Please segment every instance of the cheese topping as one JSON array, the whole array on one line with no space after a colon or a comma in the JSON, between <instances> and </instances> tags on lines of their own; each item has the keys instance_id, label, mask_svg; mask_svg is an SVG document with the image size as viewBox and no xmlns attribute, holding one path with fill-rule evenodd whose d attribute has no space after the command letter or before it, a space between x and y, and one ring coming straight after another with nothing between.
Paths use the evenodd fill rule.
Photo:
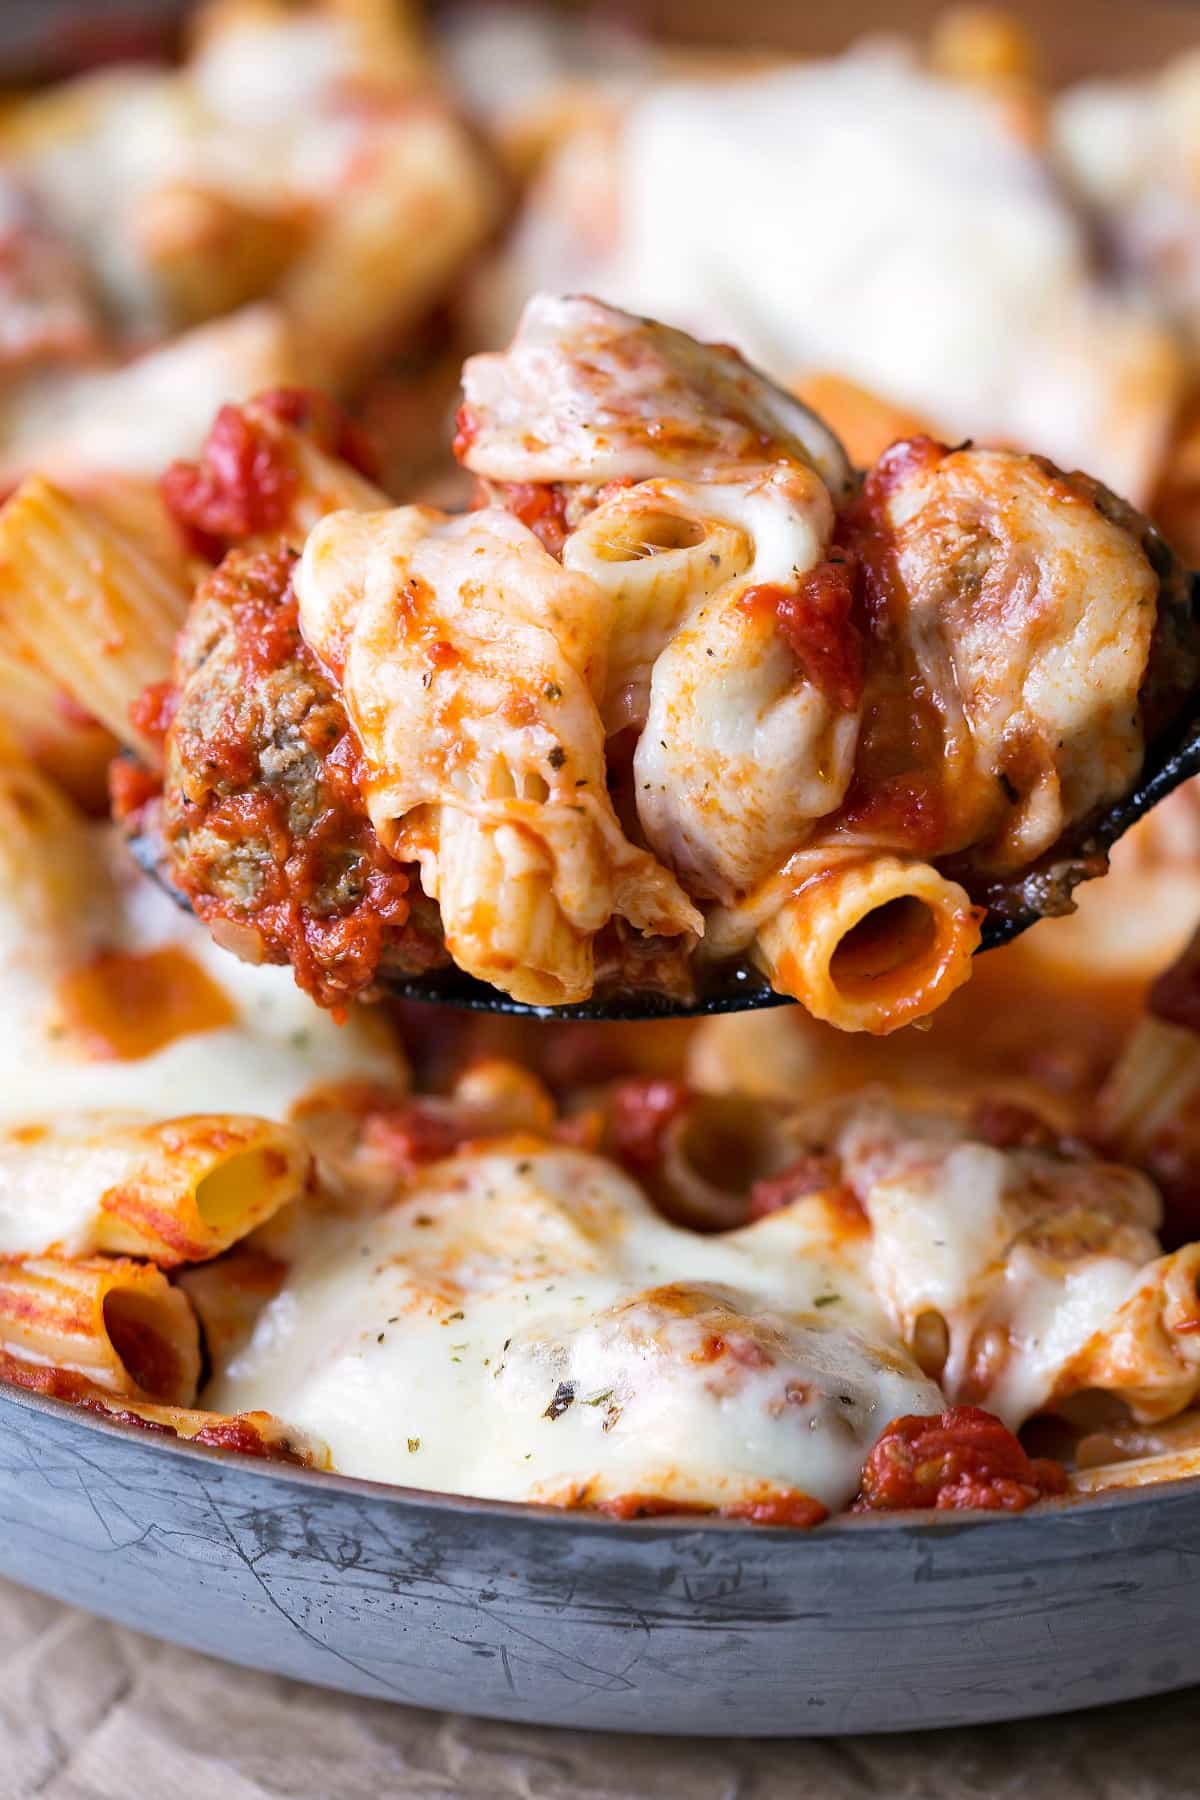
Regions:
<instances>
[{"instance_id":1,"label":"cheese topping","mask_svg":"<svg viewBox=\"0 0 1200 1800\"><path fill-rule=\"evenodd\" d=\"M896 1329L911 1343L929 1313L944 1321L946 1349L940 1380L948 1398L982 1403L1014 1426L1050 1401L1059 1375L1097 1330L1107 1324L1157 1253L1158 1196L1146 1178L1135 1171L1042 1149L996 1149L975 1140L954 1114L902 1111L879 1099L852 1108L836 1139L844 1174L871 1221L869 1276Z\"/></svg>"},{"instance_id":2,"label":"cheese topping","mask_svg":"<svg viewBox=\"0 0 1200 1800\"><path fill-rule=\"evenodd\" d=\"M735 1506L768 1484L809 1494L834 1509L854 1497L865 1453L896 1414L938 1412L942 1397L901 1348L864 1281L846 1263L834 1210L810 1205L716 1238L670 1227L611 1163L528 1139L439 1163L374 1221L316 1221L280 1295L266 1307L250 1345L218 1373L206 1400L221 1411L264 1406L328 1441L336 1467L356 1475L482 1496L581 1504L645 1495L708 1506Z\"/></svg>"},{"instance_id":3,"label":"cheese topping","mask_svg":"<svg viewBox=\"0 0 1200 1800\"><path fill-rule=\"evenodd\" d=\"M513 287L578 285L697 333L734 342L778 379L795 379L810 370L831 371L908 410L942 434L1032 446L1067 467L1086 466L1135 501L1149 494L1179 392L1180 362L1169 334L1095 269L1091 223L1048 155L1001 97L933 77L890 46L734 80L659 83L628 108L613 154L582 133L551 166L516 239ZM611 215L611 242L581 269L583 258Z\"/></svg>"},{"instance_id":4,"label":"cheese topping","mask_svg":"<svg viewBox=\"0 0 1200 1800\"><path fill-rule=\"evenodd\" d=\"M360 1014L340 1028L296 988L289 969L246 966L216 947L201 924L189 918L132 867L106 827L86 829L89 910L71 912L79 931L69 939L56 934L41 944L20 909L0 902L0 999L6 1023L0 1055L0 1123L15 1124L85 1112L134 1113L151 1120L197 1113L252 1113L282 1120L297 1101L317 1084L355 1078L395 1082L404 1078L403 1061L381 1022ZM87 1034L72 1030L57 1001L60 985L104 952L147 952L170 946L186 953L222 997L234 1018L212 1030L186 1031L145 1057L97 1057Z\"/></svg>"}]
</instances>

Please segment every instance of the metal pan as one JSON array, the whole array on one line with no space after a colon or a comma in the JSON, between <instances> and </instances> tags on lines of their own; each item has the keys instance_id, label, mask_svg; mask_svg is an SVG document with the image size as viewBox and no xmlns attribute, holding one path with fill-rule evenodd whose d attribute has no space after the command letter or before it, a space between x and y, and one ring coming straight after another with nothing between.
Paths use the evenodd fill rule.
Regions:
<instances>
[{"instance_id":1,"label":"metal pan","mask_svg":"<svg viewBox=\"0 0 1200 1800\"><path fill-rule=\"evenodd\" d=\"M381 1699L538 1724L689 1735L804 1736L958 1725L1044 1714L1157 1693L1200 1681L1200 1479L1044 1507L1023 1516L915 1515L837 1520L810 1533L693 1519L623 1523L520 1505L466 1500L277 1467L154 1437L0 1386L0 1573L154 1635L250 1666Z\"/></svg>"}]
</instances>

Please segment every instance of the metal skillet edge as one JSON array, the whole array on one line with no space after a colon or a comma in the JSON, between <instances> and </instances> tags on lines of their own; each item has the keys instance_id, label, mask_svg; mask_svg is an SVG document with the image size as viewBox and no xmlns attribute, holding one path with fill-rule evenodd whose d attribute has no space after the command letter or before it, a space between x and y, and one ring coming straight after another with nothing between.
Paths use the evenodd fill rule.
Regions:
<instances>
[{"instance_id":1,"label":"metal skillet edge","mask_svg":"<svg viewBox=\"0 0 1200 1800\"><path fill-rule=\"evenodd\" d=\"M416 1504L449 1512L483 1513L563 1527L582 1526L608 1532L678 1530L682 1520L689 1529L787 1537L805 1543L839 1532L859 1533L896 1527L951 1532L982 1524L1004 1524L1015 1529L1031 1518L1125 1504L1167 1490L1200 1493L1200 1474L1137 1487L1117 1488L1098 1494L1046 1498L1019 1515L981 1510L942 1512L919 1509L882 1513L833 1515L816 1527L763 1526L715 1515L667 1514L641 1519L621 1520L588 1510L470 1496L352 1476L194 1442L89 1412L71 1403L31 1391L0 1379L0 1401L26 1410L56 1416L82 1428L128 1441L155 1453L159 1451L265 1475L272 1480L368 1496L391 1503Z\"/></svg>"},{"instance_id":2,"label":"metal skillet edge","mask_svg":"<svg viewBox=\"0 0 1200 1800\"><path fill-rule=\"evenodd\" d=\"M432 1494L300 1470L153 1437L40 1397L0 1387L0 1573L143 1631L254 1668L392 1701L543 1725L697 1736L783 1736L919 1729L1074 1709L1200 1682L1200 1481L1034 1509L1024 1515L904 1515L836 1520L809 1533L688 1517L626 1522L517 1504Z\"/></svg>"}]
</instances>

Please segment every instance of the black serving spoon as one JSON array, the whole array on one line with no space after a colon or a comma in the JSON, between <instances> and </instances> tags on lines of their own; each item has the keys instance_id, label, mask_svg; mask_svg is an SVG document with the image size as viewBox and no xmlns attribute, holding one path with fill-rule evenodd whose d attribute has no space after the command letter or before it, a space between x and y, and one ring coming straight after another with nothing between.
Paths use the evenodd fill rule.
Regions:
<instances>
[{"instance_id":1,"label":"black serving spoon","mask_svg":"<svg viewBox=\"0 0 1200 1800\"><path fill-rule=\"evenodd\" d=\"M1127 830L1183 782L1200 773L1200 705L1195 712L1150 748L1139 783L1118 804L1076 827L1068 845L1057 847L1019 882L1020 897L984 895L990 902L979 951L987 951L1009 942L1043 918L1065 910L1061 897L1088 874L1095 874L1109 850ZM411 976L383 974L380 985L393 997L456 1008L546 1019L626 1021L700 1017L791 1004L790 997L776 993L752 965L730 962L704 972L704 987L694 998L682 999L650 990L629 990L611 996L562 1007L540 1007L522 1003L453 967ZM140 865L186 910L189 902L166 880L152 836L132 836L129 846Z\"/></svg>"}]
</instances>

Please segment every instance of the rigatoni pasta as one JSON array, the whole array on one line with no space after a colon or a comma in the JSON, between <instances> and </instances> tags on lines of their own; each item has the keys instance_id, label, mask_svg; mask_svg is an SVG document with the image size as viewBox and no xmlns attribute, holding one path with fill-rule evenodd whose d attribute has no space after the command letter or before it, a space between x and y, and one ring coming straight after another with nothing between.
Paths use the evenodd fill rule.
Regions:
<instances>
[{"instance_id":1,"label":"rigatoni pasta","mask_svg":"<svg viewBox=\"0 0 1200 1800\"><path fill-rule=\"evenodd\" d=\"M0 682L5 698L5 725L18 744L63 789L93 812L101 811L107 793L107 769L118 747L116 739L58 686L52 676L17 641L0 627Z\"/></svg>"},{"instance_id":2,"label":"rigatoni pasta","mask_svg":"<svg viewBox=\"0 0 1200 1800\"><path fill-rule=\"evenodd\" d=\"M284 1126L251 1117L197 1116L147 1124L91 1117L42 1123L30 1122L0 1130L0 1255L83 1254L94 1252L151 1257L167 1268L216 1256L303 1192L311 1174L311 1155L297 1135Z\"/></svg>"},{"instance_id":3,"label":"rigatoni pasta","mask_svg":"<svg viewBox=\"0 0 1200 1800\"><path fill-rule=\"evenodd\" d=\"M381 338L416 322L442 292L447 281L486 234L498 213L498 194L474 144L454 117L427 109L418 113L400 113L376 132L370 158L356 180L351 178L314 230L282 280L279 292L318 384L339 387L360 376L378 354Z\"/></svg>"},{"instance_id":4,"label":"rigatoni pasta","mask_svg":"<svg viewBox=\"0 0 1200 1800\"><path fill-rule=\"evenodd\" d=\"M134 536L114 525L94 508L39 477L29 477L0 510L0 614L4 628L79 706L106 726L116 738L153 762L158 746L133 722L132 709L144 690L169 675L175 637L182 623L189 596L182 577L172 578Z\"/></svg>"},{"instance_id":5,"label":"rigatoni pasta","mask_svg":"<svg viewBox=\"0 0 1200 1800\"><path fill-rule=\"evenodd\" d=\"M971 976L971 957L979 944L981 909L973 906L965 890L926 863L881 854L858 861L851 856L809 879L757 928L752 953L775 989L800 1001L814 1016L844 1030L887 1031L932 1011Z\"/></svg>"},{"instance_id":6,"label":"rigatoni pasta","mask_svg":"<svg viewBox=\"0 0 1200 1800\"><path fill-rule=\"evenodd\" d=\"M366 760L365 803L381 842L399 860L419 863L425 892L438 900L446 943L459 965L534 1005L558 1005L585 998L592 988L592 939L616 912L644 931L674 934L699 927L699 917L671 876L623 835L608 794L595 689L602 680L608 617L604 597L555 563L530 532L499 508L452 520L423 508L373 516L336 515L311 533L296 578L304 633L337 677Z\"/></svg>"},{"instance_id":7,"label":"rigatoni pasta","mask_svg":"<svg viewBox=\"0 0 1200 1800\"><path fill-rule=\"evenodd\" d=\"M0 1257L0 1354L74 1374L110 1395L187 1406L195 1398L200 1372L199 1336L193 1311L185 1294L152 1265L123 1258L97 1257L40 1257L21 1260Z\"/></svg>"},{"instance_id":8,"label":"rigatoni pasta","mask_svg":"<svg viewBox=\"0 0 1200 1800\"><path fill-rule=\"evenodd\" d=\"M19 938L21 958L49 983L79 962L90 959L109 920L101 895L92 890L92 906L85 906L94 857L86 826L76 805L0 728L0 889L8 929L4 938ZM10 954L17 954L17 944L10 943Z\"/></svg>"},{"instance_id":9,"label":"rigatoni pasta","mask_svg":"<svg viewBox=\"0 0 1200 1800\"><path fill-rule=\"evenodd\" d=\"M1145 1160L1157 1139L1174 1121L1187 1117L1200 1091L1200 930L1196 932L1168 968L1160 973L1151 988L1146 1009L1097 1098L1094 1127L1098 1135L1122 1154Z\"/></svg>"}]
</instances>

